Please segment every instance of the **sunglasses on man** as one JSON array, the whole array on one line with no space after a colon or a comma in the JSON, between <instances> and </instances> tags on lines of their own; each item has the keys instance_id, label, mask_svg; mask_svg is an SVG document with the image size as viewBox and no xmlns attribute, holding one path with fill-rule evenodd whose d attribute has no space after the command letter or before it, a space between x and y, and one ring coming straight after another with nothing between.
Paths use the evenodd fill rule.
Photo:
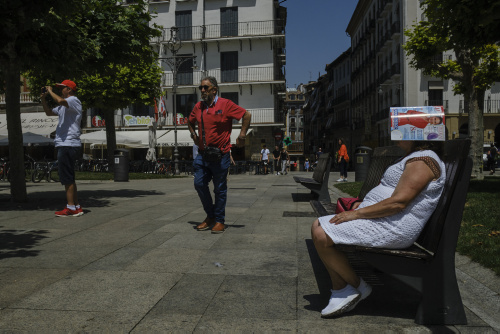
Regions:
<instances>
[{"instance_id":1,"label":"sunglasses on man","mask_svg":"<svg viewBox=\"0 0 500 334\"><path fill-rule=\"evenodd\" d=\"M198 87L200 91L204 89L206 91L213 87L214 86L203 85L201 85Z\"/></svg>"}]
</instances>

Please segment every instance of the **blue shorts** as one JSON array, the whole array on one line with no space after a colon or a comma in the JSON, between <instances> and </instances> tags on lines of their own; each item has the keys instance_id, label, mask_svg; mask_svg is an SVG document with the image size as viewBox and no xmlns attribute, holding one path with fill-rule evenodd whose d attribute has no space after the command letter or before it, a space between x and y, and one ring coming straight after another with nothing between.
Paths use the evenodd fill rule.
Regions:
<instances>
[{"instance_id":1,"label":"blue shorts","mask_svg":"<svg viewBox=\"0 0 500 334\"><path fill-rule=\"evenodd\" d=\"M58 170L60 181L62 185L69 185L75 183L75 163L80 151L80 147L61 146L57 148Z\"/></svg>"}]
</instances>

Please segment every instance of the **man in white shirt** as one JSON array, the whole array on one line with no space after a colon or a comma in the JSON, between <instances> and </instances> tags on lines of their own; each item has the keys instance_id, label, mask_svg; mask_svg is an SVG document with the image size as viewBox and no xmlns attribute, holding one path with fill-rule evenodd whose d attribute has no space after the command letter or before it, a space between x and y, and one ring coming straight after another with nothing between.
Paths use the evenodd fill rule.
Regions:
<instances>
[{"instance_id":1,"label":"man in white shirt","mask_svg":"<svg viewBox=\"0 0 500 334\"><path fill-rule=\"evenodd\" d=\"M77 89L76 84L70 80L65 80L61 83L55 86L60 88L62 97L53 92L51 86L47 86L41 96L42 105L47 116L58 116L59 119L54 142L57 149L58 169L61 184L65 186L67 205L63 210L55 212L56 216L63 217L79 216L83 215L83 211L78 201L74 170L75 162L80 153L81 145L80 137L81 133L82 106L80 100L74 95ZM50 109L45 98L49 94L58 105L55 109Z\"/></svg>"},{"instance_id":2,"label":"man in white shirt","mask_svg":"<svg viewBox=\"0 0 500 334\"><path fill-rule=\"evenodd\" d=\"M268 169L267 171L269 160L269 156L270 152L269 149L267 149L266 145L263 145L263 149L261 151L261 160L264 166L264 174L268 174Z\"/></svg>"}]
</instances>

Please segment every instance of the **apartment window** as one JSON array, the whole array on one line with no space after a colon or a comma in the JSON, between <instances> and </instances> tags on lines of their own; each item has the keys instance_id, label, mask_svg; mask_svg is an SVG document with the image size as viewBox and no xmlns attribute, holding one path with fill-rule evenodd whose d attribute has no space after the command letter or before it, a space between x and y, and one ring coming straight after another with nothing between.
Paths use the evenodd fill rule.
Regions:
<instances>
[{"instance_id":1,"label":"apartment window","mask_svg":"<svg viewBox=\"0 0 500 334\"><path fill-rule=\"evenodd\" d=\"M176 11L175 14L175 22L176 26L178 29L178 38L181 40L192 40L192 11Z\"/></svg>"},{"instance_id":2,"label":"apartment window","mask_svg":"<svg viewBox=\"0 0 500 334\"><path fill-rule=\"evenodd\" d=\"M183 57L183 56L187 58L180 66L177 75L177 84L180 85L193 85L193 61L192 54L184 54L182 55L178 55L179 57Z\"/></svg>"},{"instance_id":3,"label":"apartment window","mask_svg":"<svg viewBox=\"0 0 500 334\"><path fill-rule=\"evenodd\" d=\"M226 7L220 9L221 15L220 14L221 22L221 37L226 36L238 36L238 7Z\"/></svg>"},{"instance_id":4,"label":"apartment window","mask_svg":"<svg viewBox=\"0 0 500 334\"><path fill-rule=\"evenodd\" d=\"M198 100L198 98L196 94L180 94L176 95L176 109L178 114L182 114L182 117L188 117Z\"/></svg>"},{"instance_id":5,"label":"apartment window","mask_svg":"<svg viewBox=\"0 0 500 334\"><path fill-rule=\"evenodd\" d=\"M439 106L443 105L443 90L444 86L442 81L430 81L428 85L428 105L433 106Z\"/></svg>"},{"instance_id":6,"label":"apartment window","mask_svg":"<svg viewBox=\"0 0 500 334\"><path fill-rule=\"evenodd\" d=\"M141 103L136 103L129 106L130 114L134 116L153 116L154 112L153 108L150 106L145 105Z\"/></svg>"},{"instance_id":7,"label":"apartment window","mask_svg":"<svg viewBox=\"0 0 500 334\"><path fill-rule=\"evenodd\" d=\"M290 100L295 100L295 94L290 94L289 97Z\"/></svg>"},{"instance_id":8,"label":"apartment window","mask_svg":"<svg viewBox=\"0 0 500 334\"><path fill-rule=\"evenodd\" d=\"M232 51L230 52L221 52L221 82L238 82L238 51Z\"/></svg>"},{"instance_id":9,"label":"apartment window","mask_svg":"<svg viewBox=\"0 0 500 334\"><path fill-rule=\"evenodd\" d=\"M221 92L221 97L226 99L230 100L236 104L239 104L239 96L238 92Z\"/></svg>"}]
</instances>

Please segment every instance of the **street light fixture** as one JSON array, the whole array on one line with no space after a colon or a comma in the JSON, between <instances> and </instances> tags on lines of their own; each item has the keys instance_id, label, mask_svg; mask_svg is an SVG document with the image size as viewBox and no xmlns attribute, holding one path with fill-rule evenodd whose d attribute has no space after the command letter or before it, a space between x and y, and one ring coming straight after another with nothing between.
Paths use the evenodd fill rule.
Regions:
<instances>
[{"instance_id":1,"label":"street light fixture","mask_svg":"<svg viewBox=\"0 0 500 334\"><path fill-rule=\"evenodd\" d=\"M178 35L179 30L176 26L170 28L170 39L166 42L166 46L170 51L172 55L171 57L164 57L158 58L162 61L165 61L169 66L173 74L172 94L173 104L174 126L174 152L175 172L176 176L180 174L179 167L179 154L178 150L177 129L177 119L176 102L177 80L177 75L180 68L182 64L189 60L194 60L193 68L197 68L196 63L196 56L186 55L177 56L177 52L182 48L182 42Z\"/></svg>"}]
</instances>

